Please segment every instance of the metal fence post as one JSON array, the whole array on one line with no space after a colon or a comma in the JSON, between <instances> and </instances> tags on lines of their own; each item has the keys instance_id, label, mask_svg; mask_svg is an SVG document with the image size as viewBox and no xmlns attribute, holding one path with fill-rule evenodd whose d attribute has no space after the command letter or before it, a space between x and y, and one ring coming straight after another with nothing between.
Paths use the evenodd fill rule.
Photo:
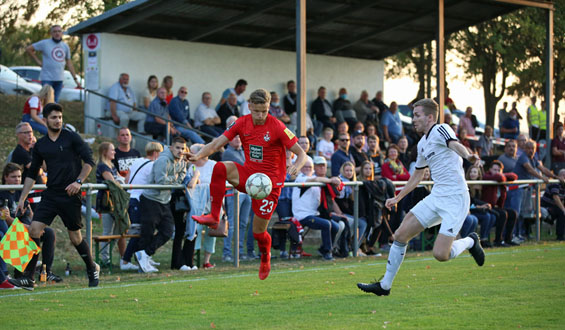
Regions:
<instances>
[{"instance_id":1,"label":"metal fence post","mask_svg":"<svg viewBox=\"0 0 565 330\"><path fill-rule=\"evenodd\" d=\"M354 238L353 247L353 256L355 257L357 256L357 252L359 248L358 243L358 237L359 207L358 203L359 197L359 185L355 185L354 188L354 231L353 240Z\"/></svg>"},{"instance_id":2,"label":"metal fence post","mask_svg":"<svg viewBox=\"0 0 565 330\"><path fill-rule=\"evenodd\" d=\"M170 140L170 122L166 122L166 141L168 146L170 146L171 145Z\"/></svg>"},{"instance_id":3,"label":"metal fence post","mask_svg":"<svg viewBox=\"0 0 565 330\"><path fill-rule=\"evenodd\" d=\"M234 249L234 266L239 268L239 234L240 236L239 229L239 191L235 188L233 188L234 194L233 202L234 204L233 211L234 209L233 234L234 232L232 246Z\"/></svg>"},{"instance_id":4,"label":"metal fence post","mask_svg":"<svg viewBox=\"0 0 565 330\"><path fill-rule=\"evenodd\" d=\"M92 189L89 184L86 193L86 216L85 214L86 220L86 240L91 250L92 250L92 220L91 216L92 208L92 202L91 197Z\"/></svg>"},{"instance_id":5,"label":"metal fence post","mask_svg":"<svg viewBox=\"0 0 565 330\"><path fill-rule=\"evenodd\" d=\"M536 241L540 242L541 230L540 207L540 184L539 182L535 184L535 201L536 221Z\"/></svg>"}]
</instances>

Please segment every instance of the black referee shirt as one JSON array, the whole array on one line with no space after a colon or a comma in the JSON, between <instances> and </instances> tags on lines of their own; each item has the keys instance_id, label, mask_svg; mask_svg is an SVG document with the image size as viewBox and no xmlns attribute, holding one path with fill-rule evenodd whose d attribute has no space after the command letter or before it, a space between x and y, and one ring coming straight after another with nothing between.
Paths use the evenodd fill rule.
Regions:
<instances>
[{"instance_id":1,"label":"black referee shirt","mask_svg":"<svg viewBox=\"0 0 565 330\"><path fill-rule=\"evenodd\" d=\"M30 151L25 150L22 146L18 144L14 150L12 154L12 157L11 162L15 163L23 167L22 177L24 180L26 176L27 177L28 168L26 167L32 160L32 149L30 149ZM39 175L35 178L36 182L42 178Z\"/></svg>"},{"instance_id":2,"label":"black referee shirt","mask_svg":"<svg viewBox=\"0 0 565 330\"><path fill-rule=\"evenodd\" d=\"M70 184L76 181L82 169L82 162L89 164L94 168L95 164L92 155L92 151L79 135L66 129L62 129L60 134L56 141L52 141L47 135L37 141L32 152L32 162L26 177L34 179L37 177L39 169L44 161L46 162L48 176L47 187L54 190L64 190Z\"/></svg>"}]
</instances>

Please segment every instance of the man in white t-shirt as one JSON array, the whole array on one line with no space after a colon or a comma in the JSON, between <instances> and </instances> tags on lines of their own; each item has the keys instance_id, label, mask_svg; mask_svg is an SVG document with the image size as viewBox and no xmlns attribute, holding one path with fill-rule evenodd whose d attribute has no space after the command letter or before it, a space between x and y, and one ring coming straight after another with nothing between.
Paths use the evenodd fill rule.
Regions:
<instances>
[{"instance_id":1,"label":"man in white t-shirt","mask_svg":"<svg viewBox=\"0 0 565 330\"><path fill-rule=\"evenodd\" d=\"M389 295L392 284L406 253L407 245L410 240L427 228L441 224L438 235L435 241L433 251L434 257L439 261L447 261L456 257L465 250L469 250L475 261L481 267L484 263L485 255L480 243L477 233L472 233L466 238L455 240L469 211L470 199L462 165L462 158L478 166L480 162L479 156L468 153L467 149L459 142L450 126L446 124L436 124L437 120L438 107L437 103L430 99L422 99L414 104L414 113L413 124L416 131L424 134L417 146L418 157L416 163L416 169L407 184L396 197L387 200L385 205L389 209L396 206L398 202L415 188L423 178L425 168L429 167L434 185L430 194L410 210L394 234L395 241L390 249L385 275L381 280L370 284L358 283L358 287L363 291L379 295Z\"/></svg>"},{"instance_id":2,"label":"man in white t-shirt","mask_svg":"<svg viewBox=\"0 0 565 330\"><path fill-rule=\"evenodd\" d=\"M76 84L80 86L76 76L73 64L71 60L71 55L69 46L62 40L63 31L61 25L53 25L50 29L51 39L44 39L26 47L26 51L41 68L40 78L42 85L51 85L54 90L54 101L58 102L60 93L63 87L64 73L65 65L68 68ZM42 60L39 59L34 52L38 51L42 53Z\"/></svg>"},{"instance_id":3,"label":"man in white t-shirt","mask_svg":"<svg viewBox=\"0 0 565 330\"><path fill-rule=\"evenodd\" d=\"M321 200L321 187L317 186L311 187L297 187L293 188L292 197L292 211L295 218L298 219L302 226L321 230L322 242L322 247L318 250L325 260L334 260L332 254L332 238L339 233L339 224L332 220L319 217L320 213L318 210ZM309 182L315 182L330 183L338 186L341 182L337 177L328 178L324 176L315 176L314 173L313 163L311 159L307 159L295 181L296 183Z\"/></svg>"},{"instance_id":4,"label":"man in white t-shirt","mask_svg":"<svg viewBox=\"0 0 565 330\"><path fill-rule=\"evenodd\" d=\"M146 158L137 158L131 165L125 181L129 184L149 184L149 179L153 166L153 162L158 158L160 153L164 150L161 144L154 142L150 142L145 146ZM130 218L131 226L127 234L140 234L141 228L140 196L144 189L129 189L130 197L128 212ZM131 259L135 251L137 251L137 243L140 239L136 237L130 239L123 257L120 263L120 270L137 270L140 268L131 262Z\"/></svg>"}]
</instances>

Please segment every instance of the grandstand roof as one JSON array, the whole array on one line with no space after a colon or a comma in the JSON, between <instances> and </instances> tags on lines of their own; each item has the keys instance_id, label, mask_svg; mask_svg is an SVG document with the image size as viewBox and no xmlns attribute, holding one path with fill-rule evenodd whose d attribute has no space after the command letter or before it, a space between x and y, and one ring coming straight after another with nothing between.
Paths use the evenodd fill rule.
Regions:
<instances>
[{"instance_id":1,"label":"grandstand roof","mask_svg":"<svg viewBox=\"0 0 565 330\"><path fill-rule=\"evenodd\" d=\"M70 28L68 34L80 34L102 32L157 38L290 51L295 51L295 12L296 0L137 0L118 7ZM307 0L307 53L367 59L381 59L434 39L437 32L437 0ZM533 4L543 7L552 3L544 0L445 0L445 35Z\"/></svg>"}]
</instances>

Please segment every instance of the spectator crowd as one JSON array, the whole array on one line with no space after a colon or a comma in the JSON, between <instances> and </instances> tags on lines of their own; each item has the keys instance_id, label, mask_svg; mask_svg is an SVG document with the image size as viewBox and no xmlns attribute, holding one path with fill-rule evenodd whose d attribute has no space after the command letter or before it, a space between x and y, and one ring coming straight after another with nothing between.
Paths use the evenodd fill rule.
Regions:
<instances>
[{"instance_id":1,"label":"spectator crowd","mask_svg":"<svg viewBox=\"0 0 565 330\"><path fill-rule=\"evenodd\" d=\"M152 258L156 251L169 240L174 239L170 267L183 271L196 271L195 250L203 250L203 269L215 268L210 259L215 252L216 238L211 235L209 228L196 224L190 215L204 213L210 208L209 185L215 161L228 160L243 164L245 157L239 137L233 139L224 151L193 163L188 162L186 154L199 152L205 142L220 135L240 117L250 113L245 95L247 81L239 78L233 88L226 88L215 106L211 92L205 91L193 115L187 97L187 86L178 87L174 96L173 77L165 76L160 85L157 76L148 76L146 88L138 96L129 85L129 75L123 72L109 90L105 116L119 127L116 144L105 142L99 145L96 178L97 183L162 184L183 184L186 188L178 191L145 189L129 190L127 233L133 236L128 242L123 237L117 242L121 269L156 273L160 265ZM368 91L362 91L358 100L350 100L346 88L340 88L337 100L327 100L327 88L320 86L306 114L306 134L299 137L299 144L309 157L297 177L287 175L286 182L319 182L323 186L283 187L277 209L278 221L273 224L273 248L280 250L279 258L299 258L309 255L302 248L304 235L311 230L320 230L321 243L317 251L324 260L357 255L377 255L388 250L394 233L410 208L430 192L429 186L418 187L397 208L387 210L383 201L394 196L401 186L394 186L393 181L407 181L415 168L418 136L408 123L403 122L397 102L385 103L381 90L371 100ZM535 97L526 111L530 132L520 132L520 115L515 105L508 111L506 102L498 112L500 136L506 139L503 153L498 156L493 145L495 130L487 125L482 133L472 108L468 106L455 125L457 110L450 96L445 99L444 122L452 126L462 144L485 161L480 168L464 162L471 200L467 218L460 234L463 238L480 227L482 246L507 246L518 245L532 236L531 226L535 217L532 199L532 186L502 183L526 179L559 179L561 184L548 184L541 201L549 220L556 223L556 238L563 241L565 228L565 145L563 124L555 124L555 139L546 142L545 107L537 109ZM18 143L2 173L2 184L20 184L29 167L35 138L33 130L43 135L47 130L41 115L43 106L54 101L54 90L46 84L39 93L30 97L23 108L22 122L16 128ZM232 246L234 215L234 192L227 189L224 215L229 224L229 231L223 239L222 260L233 262L233 249L238 249L241 260L256 260L257 256L252 235L253 219L250 196L242 193L239 198L239 246ZM296 132L296 82L288 80L286 95L271 92L270 114ZM105 191L99 191L96 210L102 214L103 235L124 234L121 216L104 208ZM0 222L0 235L4 234L16 215L17 191L2 191L0 200L7 203ZM130 128L163 141L169 133L172 143L168 147L156 142L147 143L142 153L133 148ZM44 263L53 281L62 279L52 273L54 232L46 230L42 238ZM543 153L537 150L540 144L549 144L553 167L547 169L541 161ZM353 221L355 188L348 182L362 182L358 192L358 225ZM109 244L102 244L102 265L109 263ZM476 185L475 180L494 180L502 185ZM40 171L36 182L45 182L47 174ZM32 202L25 216L32 219L34 206ZM287 165L297 158L287 150ZM2 274L8 273L4 263L0 263ZM426 179L433 180L434 173L427 172Z\"/></svg>"}]
</instances>

